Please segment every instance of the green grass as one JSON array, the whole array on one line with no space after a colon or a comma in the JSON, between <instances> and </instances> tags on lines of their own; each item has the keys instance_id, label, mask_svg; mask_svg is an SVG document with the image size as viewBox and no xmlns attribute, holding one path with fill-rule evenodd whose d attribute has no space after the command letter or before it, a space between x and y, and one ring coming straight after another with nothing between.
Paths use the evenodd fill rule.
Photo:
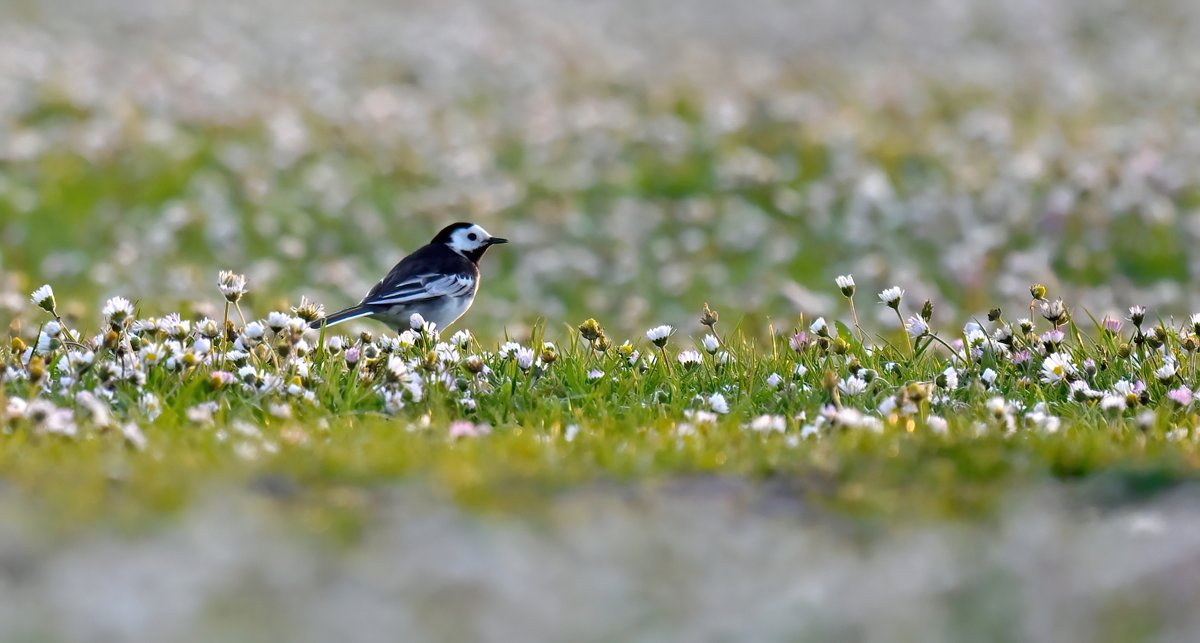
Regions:
<instances>
[{"instance_id":1,"label":"green grass","mask_svg":"<svg viewBox=\"0 0 1200 643\"><path fill-rule=\"evenodd\" d=\"M105 323L103 344L68 355L65 330L40 354L0 353L9 368L1 402L11 405L0 444L0 468L7 483L45 504L45 519L58 531L111 519L130 526L163 519L215 485L234 483L276 497L333 533L353 537L357 521L370 518L370 495L400 481L428 483L473 508L531 510L560 491L603 482L634 484L691 476L739 476L768 483L785 482L805 502L847 515L891 520L984 518L1016 490L1054 479L1075 482L1102 481L1112 503L1142 497L1195 477L1198 464L1193 406L1167 400L1167 391L1196 378L1192 330L1161 327L1162 350L1152 351L1149 325L1138 349L1127 344L1132 338L1066 324L1060 352L1075 366L1069 378L1096 392L1087 399L1044 377L1040 346L1052 328L1045 322L1007 347L992 339L976 339L974 354L957 360L937 336L922 335L910 350L897 336L870 338L865 346L845 324L830 326L831 338L807 333L797 351L789 332L764 343L731 331L712 355L696 344L701 361L687 367L676 357L694 342L677 333L662 350L644 338L598 351L573 328L562 329L569 340L543 354L540 329L523 344L536 359L524 370L517 357L471 339L457 348L426 332L348 338L338 347L328 343L335 333L269 331L257 342L237 323L201 353L202 323L127 319ZM1160 382L1154 371L1173 359L1179 372ZM1115 393L1121 382L1145 382L1143 392ZM854 376L868 382L859 394L843 389ZM1102 408L1100 397L1120 400L1119 409ZM158 415L144 403L148 393L158 399ZM472 436L452 437L455 421ZM945 369L955 367L956 386L946 380ZM85 390L100 397L89 402L76 397ZM754 430L766 417L776 429ZM247 351L228 353L235 338ZM389 406L385 390L400 396ZM1033 349L1024 362L1011 357ZM88 409L103 407L100 421Z\"/></svg>"}]
</instances>

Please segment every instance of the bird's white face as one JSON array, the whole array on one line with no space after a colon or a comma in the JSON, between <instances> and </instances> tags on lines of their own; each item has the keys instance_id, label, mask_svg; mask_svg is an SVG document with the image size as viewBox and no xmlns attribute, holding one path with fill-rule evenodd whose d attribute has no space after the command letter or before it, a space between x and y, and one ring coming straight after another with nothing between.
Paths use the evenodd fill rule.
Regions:
<instances>
[{"instance_id":1,"label":"bird's white face","mask_svg":"<svg viewBox=\"0 0 1200 643\"><path fill-rule=\"evenodd\" d=\"M470 255L493 244L493 237L479 225L471 225L471 226L454 231L448 244L450 248L464 255Z\"/></svg>"}]
</instances>

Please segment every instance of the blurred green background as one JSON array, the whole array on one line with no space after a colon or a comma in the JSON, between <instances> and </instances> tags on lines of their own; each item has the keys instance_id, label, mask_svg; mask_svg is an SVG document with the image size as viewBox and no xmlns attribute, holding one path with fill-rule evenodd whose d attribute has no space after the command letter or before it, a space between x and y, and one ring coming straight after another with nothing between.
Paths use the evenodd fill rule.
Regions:
<instances>
[{"instance_id":1,"label":"blurred green background","mask_svg":"<svg viewBox=\"0 0 1200 643\"><path fill-rule=\"evenodd\" d=\"M933 297L947 326L995 305L1022 307L1029 282L1040 281L1098 316L1140 302L1164 314L1192 312L1196 298L1200 149L1199 14L1190 0L1019 2L669 2L382 2L114 2L8 0L0 12L0 315L17 315L29 289L48 281L83 314L114 293L136 298L149 314L216 305L215 272L229 268L249 274L257 316L307 294L333 309L354 303L392 264L448 222L469 218L517 242L487 257L483 295L464 323L482 333L523 329L540 316L554 328L590 316L629 332L653 323L694 324L694 310L707 300L733 318L783 320L838 311L833 276L852 271L866 294L894 283L908 289L911 306Z\"/></svg>"}]
</instances>

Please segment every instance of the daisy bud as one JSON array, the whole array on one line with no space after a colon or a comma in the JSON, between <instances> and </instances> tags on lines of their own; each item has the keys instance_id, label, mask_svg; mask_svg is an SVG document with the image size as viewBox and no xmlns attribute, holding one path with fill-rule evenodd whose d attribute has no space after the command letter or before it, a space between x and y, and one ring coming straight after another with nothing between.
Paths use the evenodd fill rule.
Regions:
<instances>
[{"instance_id":1,"label":"daisy bud","mask_svg":"<svg viewBox=\"0 0 1200 643\"><path fill-rule=\"evenodd\" d=\"M931 320L933 312L933 304L931 300L925 300L925 301L920 312L921 319L927 324Z\"/></svg>"},{"instance_id":2,"label":"daisy bud","mask_svg":"<svg viewBox=\"0 0 1200 643\"><path fill-rule=\"evenodd\" d=\"M852 275L849 274L836 277L835 281L844 296L849 299L854 295L856 286Z\"/></svg>"},{"instance_id":3,"label":"daisy bud","mask_svg":"<svg viewBox=\"0 0 1200 643\"><path fill-rule=\"evenodd\" d=\"M605 353L611 346L611 342L602 331L592 342L592 347L596 352Z\"/></svg>"},{"instance_id":4,"label":"daisy bud","mask_svg":"<svg viewBox=\"0 0 1200 643\"><path fill-rule=\"evenodd\" d=\"M245 276L241 274L237 274L231 271L220 271L218 279L218 286L220 291L227 301L231 303L237 303L243 297L246 292L247 281Z\"/></svg>"},{"instance_id":5,"label":"daisy bud","mask_svg":"<svg viewBox=\"0 0 1200 643\"><path fill-rule=\"evenodd\" d=\"M19 337L13 336L10 343L11 353L14 355L21 355L27 348L27 346L23 340Z\"/></svg>"},{"instance_id":6,"label":"daisy bud","mask_svg":"<svg viewBox=\"0 0 1200 643\"><path fill-rule=\"evenodd\" d=\"M589 342L592 342L601 335L602 330L598 322L593 318L589 318L579 325L578 329L582 337Z\"/></svg>"},{"instance_id":7,"label":"daisy bud","mask_svg":"<svg viewBox=\"0 0 1200 643\"><path fill-rule=\"evenodd\" d=\"M56 314L56 301L51 285L45 284L31 293L31 301L34 305L51 314Z\"/></svg>"},{"instance_id":8,"label":"daisy bud","mask_svg":"<svg viewBox=\"0 0 1200 643\"><path fill-rule=\"evenodd\" d=\"M826 392L831 394L838 389L838 385L839 381L837 373L831 369L827 369L823 374L821 382L822 387Z\"/></svg>"},{"instance_id":9,"label":"daisy bud","mask_svg":"<svg viewBox=\"0 0 1200 643\"><path fill-rule=\"evenodd\" d=\"M110 350L115 350L119 344L119 334L112 330L110 330L104 335L103 342L104 347Z\"/></svg>"},{"instance_id":10,"label":"daisy bud","mask_svg":"<svg viewBox=\"0 0 1200 643\"><path fill-rule=\"evenodd\" d=\"M1047 289L1045 285L1036 282L1035 284L1031 285L1029 291L1034 300L1043 301L1047 293Z\"/></svg>"},{"instance_id":11,"label":"daisy bud","mask_svg":"<svg viewBox=\"0 0 1200 643\"><path fill-rule=\"evenodd\" d=\"M882 303L894 309L898 309L905 291L898 287L891 287L879 293L878 297Z\"/></svg>"},{"instance_id":12,"label":"daisy bud","mask_svg":"<svg viewBox=\"0 0 1200 643\"><path fill-rule=\"evenodd\" d=\"M845 355L849 349L849 345L847 341L840 337L838 337L833 342L832 347L834 352L839 355Z\"/></svg>"},{"instance_id":13,"label":"daisy bud","mask_svg":"<svg viewBox=\"0 0 1200 643\"><path fill-rule=\"evenodd\" d=\"M716 336L709 334L702 339L702 346L707 353L711 355L716 353L720 346L720 341Z\"/></svg>"},{"instance_id":14,"label":"daisy bud","mask_svg":"<svg viewBox=\"0 0 1200 643\"><path fill-rule=\"evenodd\" d=\"M1146 341L1149 346L1154 349L1157 349L1163 346L1164 342L1162 338L1156 334L1153 333L1146 337Z\"/></svg>"},{"instance_id":15,"label":"daisy bud","mask_svg":"<svg viewBox=\"0 0 1200 643\"><path fill-rule=\"evenodd\" d=\"M484 371L487 366L481 357L477 355L471 355L464 360L464 365L467 370L474 375L478 375Z\"/></svg>"},{"instance_id":16,"label":"daisy bud","mask_svg":"<svg viewBox=\"0 0 1200 643\"><path fill-rule=\"evenodd\" d=\"M1102 328L1104 332L1110 335L1116 335L1121 331L1122 325L1122 321L1106 316L1101 323Z\"/></svg>"},{"instance_id":17,"label":"daisy bud","mask_svg":"<svg viewBox=\"0 0 1200 643\"><path fill-rule=\"evenodd\" d=\"M719 319L719 314L715 311L711 310L707 302L706 304L705 302L700 320L701 324L713 330Z\"/></svg>"},{"instance_id":18,"label":"daisy bud","mask_svg":"<svg viewBox=\"0 0 1200 643\"><path fill-rule=\"evenodd\" d=\"M409 322L410 328L415 331L419 331L423 329L425 325L425 320L420 313L413 313L410 317Z\"/></svg>"},{"instance_id":19,"label":"daisy bud","mask_svg":"<svg viewBox=\"0 0 1200 643\"><path fill-rule=\"evenodd\" d=\"M1022 335L1028 335L1032 332L1034 324L1029 318L1023 318L1018 321L1018 325L1021 330Z\"/></svg>"},{"instance_id":20,"label":"daisy bud","mask_svg":"<svg viewBox=\"0 0 1200 643\"><path fill-rule=\"evenodd\" d=\"M544 345L540 355L540 361L548 366L554 363L558 359L558 355L552 345Z\"/></svg>"},{"instance_id":21,"label":"daisy bud","mask_svg":"<svg viewBox=\"0 0 1200 643\"><path fill-rule=\"evenodd\" d=\"M994 322L1000 319L1002 313L1001 308L997 307L989 310L987 318L989 322Z\"/></svg>"},{"instance_id":22,"label":"daisy bud","mask_svg":"<svg viewBox=\"0 0 1200 643\"><path fill-rule=\"evenodd\" d=\"M810 326L809 331L820 337L828 337L829 335L827 321L822 317L818 317Z\"/></svg>"},{"instance_id":23,"label":"daisy bud","mask_svg":"<svg viewBox=\"0 0 1200 643\"><path fill-rule=\"evenodd\" d=\"M1196 335L1188 335L1182 340L1181 344L1184 349L1189 352L1194 352L1198 347L1198 343Z\"/></svg>"},{"instance_id":24,"label":"daisy bud","mask_svg":"<svg viewBox=\"0 0 1200 643\"><path fill-rule=\"evenodd\" d=\"M39 382L46 374L45 362L42 357L34 355L30 359L27 368L28 377L31 382Z\"/></svg>"},{"instance_id":25,"label":"daisy bud","mask_svg":"<svg viewBox=\"0 0 1200 643\"><path fill-rule=\"evenodd\" d=\"M1122 343L1118 348L1117 353L1121 359L1125 359L1129 358L1132 353L1132 348L1130 344L1126 343Z\"/></svg>"}]
</instances>

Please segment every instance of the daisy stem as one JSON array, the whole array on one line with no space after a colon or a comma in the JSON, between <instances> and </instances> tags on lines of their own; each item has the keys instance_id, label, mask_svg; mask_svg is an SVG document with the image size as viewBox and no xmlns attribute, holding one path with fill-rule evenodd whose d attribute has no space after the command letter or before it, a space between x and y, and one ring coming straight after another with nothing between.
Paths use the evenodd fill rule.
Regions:
<instances>
[{"instance_id":1,"label":"daisy stem","mask_svg":"<svg viewBox=\"0 0 1200 643\"><path fill-rule=\"evenodd\" d=\"M862 329L857 316L856 308L853 296L848 298L848 300L853 322L861 345L865 340L865 335L863 329Z\"/></svg>"},{"instance_id":2,"label":"daisy stem","mask_svg":"<svg viewBox=\"0 0 1200 643\"><path fill-rule=\"evenodd\" d=\"M665 345L660 346L660 351L662 358L662 360L669 376L673 376L672 369L665 349Z\"/></svg>"},{"instance_id":3,"label":"daisy stem","mask_svg":"<svg viewBox=\"0 0 1200 643\"><path fill-rule=\"evenodd\" d=\"M229 301L226 300L222 325L220 330L221 346L221 357L218 368L219 370L223 370L228 349L228 339L226 329L229 322Z\"/></svg>"},{"instance_id":4,"label":"daisy stem","mask_svg":"<svg viewBox=\"0 0 1200 643\"><path fill-rule=\"evenodd\" d=\"M76 343L76 339L72 334L60 315L56 312L53 313L55 319L59 324L61 328L61 332L65 334L69 342ZM64 351L64 353L68 367L72 369L74 368L71 362L70 353L70 349ZM68 342L64 342L64 346L66 346Z\"/></svg>"},{"instance_id":5,"label":"daisy stem","mask_svg":"<svg viewBox=\"0 0 1200 643\"><path fill-rule=\"evenodd\" d=\"M914 352L911 338L906 328L903 316L899 311L898 307L894 308L894 309L900 322L900 328L905 338L909 356L910 358L914 356Z\"/></svg>"}]
</instances>

